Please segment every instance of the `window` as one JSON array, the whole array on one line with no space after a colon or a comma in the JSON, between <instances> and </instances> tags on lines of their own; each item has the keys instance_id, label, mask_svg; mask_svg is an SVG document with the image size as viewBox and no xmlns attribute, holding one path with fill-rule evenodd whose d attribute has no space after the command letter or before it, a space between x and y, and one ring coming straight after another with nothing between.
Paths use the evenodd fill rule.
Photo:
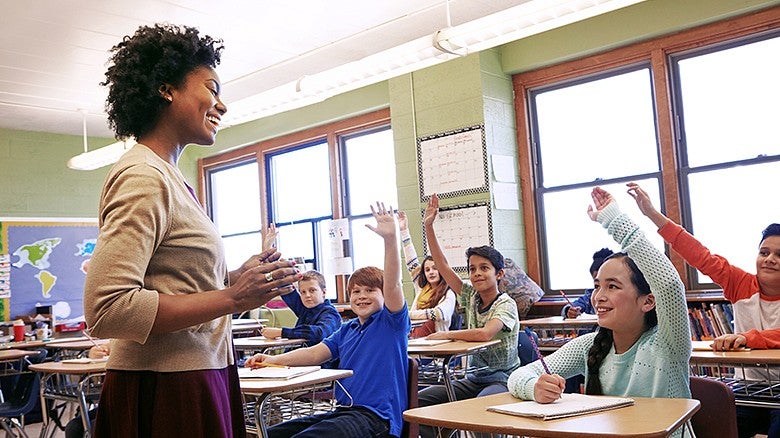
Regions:
<instances>
[{"instance_id":1,"label":"window","mask_svg":"<svg viewBox=\"0 0 780 438\"><path fill-rule=\"evenodd\" d=\"M635 218L659 249L663 243L653 224L641 215L632 199L625 194L625 182L636 181L649 191L656 207L689 230L714 252L723 255L736 265L753 272L761 232L770 222L780 222L780 206L770 200L774 178L780 168L780 126L774 121L780 94L780 62L774 54L780 50L780 18L770 12L743 17L662 38L514 76L515 95L525 100L518 113L518 138L530 138L528 147L520 146L521 171L534 176L523 181L534 198L524 202L529 253L529 274L540 279L547 290L588 288L593 282L587 272L593 252L603 246L618 247L584 215L592 186L602 185L617 197L622 209ZM689 290L704 291L718 287L691 268L683 277ZM754 28L776 29L756 36L750 34ZM671 254L673 261L683 261L675 254Z\"/></svg>"},{"instance_id":2,"label":"window","mask_svg":"<svg viewBox=\"0 0 780 438\"><path fill-rule=\"evenodd\" d=\"M256 252L260 245L261 223L275 223L279 232L277 246L285 258L302 257L306 263L305 269L315 269L326 274L328 298L344 301L344 277L329 270L336 252L327 237L330 219L346 219L350 225L343 230L350 235L346 247L339 244L339 251L351 258L353 268L371 265L383 267L383 241L364 226L372 222L369 206L378 200L397 208L394 147L389 121L389 109L376 112L266 141L203 159L201 164L208 183L210 211L215 222L253 220L254 228L248 227L235 235L223 233L230 259L241 259L237 254L251 247ZM252 162L252 168L222 183L226 188L222 191L212 182L229 169L240 167L236 163ZM258 166L256 157L262 157L263 166ZM245 189L250 185L259 191L251 192Z\"/></svg>"},{"instance_id":3,"label":"window","mask_svg":"<svg viewBox=\"0 0 780 438\"><path fill-rule=\"evenodd\" d=\"M226 261L229 270L237 269L250 256L258 253L261 246L261 236L260 231L262 226L259 188L260 190L258 167L256 160L252 160L221 168L210 173L208 181L209 201L211 216L223 238L226 254Z\"/></svg>"}]
</instances>

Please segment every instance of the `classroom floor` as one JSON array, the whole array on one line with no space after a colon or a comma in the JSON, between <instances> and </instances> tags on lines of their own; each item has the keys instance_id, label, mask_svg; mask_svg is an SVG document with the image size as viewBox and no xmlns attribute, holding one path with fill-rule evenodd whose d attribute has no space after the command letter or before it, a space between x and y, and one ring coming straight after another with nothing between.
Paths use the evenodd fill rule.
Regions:
<instances>
[{"instance_id":1,"label":"classroom floor","mask_svg":"<svg viewBox=\"0 0 780 438\"><path fill-rule=\"evenodd\" d=\"M25 431L29 437L39 437L40 433L43 423L38 422L38 423L29 424L25 426ZM56 429L56 433L51 437L56 438L64 438L65 436L64 431L60 430L61 429Z\"/></svg>"}]
</instances>

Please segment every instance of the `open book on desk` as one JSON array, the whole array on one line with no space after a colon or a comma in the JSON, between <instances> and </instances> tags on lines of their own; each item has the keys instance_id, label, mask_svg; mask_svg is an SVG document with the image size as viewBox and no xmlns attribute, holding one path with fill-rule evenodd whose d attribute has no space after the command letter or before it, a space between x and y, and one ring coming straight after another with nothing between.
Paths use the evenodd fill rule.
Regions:
<instances>
[{"instance_id":1,"label":"open book on desk","mask_svg":"<svg viewBox=\"0 0 780 438\"><path fill-rule=\"evenodd\" d=\"M512 415L537 418L544 420L549 420L604 411L634 405L634 400L630 398L605 396L593 396L574 393L564 393L560 399L552 403L546 404L541 404L534 401L525 401L488 407L487 410Z\"/></svg>"},{"instance_id":2,"label":"open book on desk","mask_svg":"<svg viewBox=\"0 0 780 438\"><path fill-rule=\"evenodd\" d=\"M421 338L415 338L410 340L409 338L408 345L413 346L430 346L442 344L453 341L449 339L437 340Z\"/></svg>"},{"instance_id":3,"label":"open book on desk","mask_svg":"<svg viewBox=\"0 0 780 438\"><path fill-rule=\"evenodd\" d=\"M320 366L266 366L253 369L247 367L239 368L239 378L244 379L279 379L286 380L320 370Z\"/></svg>"}]
</instances>

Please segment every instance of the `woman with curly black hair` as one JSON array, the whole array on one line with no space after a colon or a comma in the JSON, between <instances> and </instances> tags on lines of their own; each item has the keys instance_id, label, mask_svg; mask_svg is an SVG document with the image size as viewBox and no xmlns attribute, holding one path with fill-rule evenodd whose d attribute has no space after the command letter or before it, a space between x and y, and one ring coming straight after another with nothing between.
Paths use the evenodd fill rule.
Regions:
<instances>
[{"instance_id":1,"label":"woman with curly black hair","mask_svg":"<svg viewBox=\"0 0 780 438\"><path fill-rule=\"evenodd\" d=\"M120 140L134 135L138 142L108 173L101 196L99 210L100 233L86 279L84 307L87 323L95 337L114 338L93 435L108 437L156 437L161 436L228 437L245 435L244 418L231 333L230 314L259 307L300 277L292 262L283 261L273 249L252 257L237 270L228 272L220 235L176 165L187 144L213 145L219 124L227 109L220 98L221 83L214 69L220 61L221 41L200 35L196 28L160 24L142 27L115 46L104 84L110 88L106 106L111 126Z\"/></svg>"}]
</instances>

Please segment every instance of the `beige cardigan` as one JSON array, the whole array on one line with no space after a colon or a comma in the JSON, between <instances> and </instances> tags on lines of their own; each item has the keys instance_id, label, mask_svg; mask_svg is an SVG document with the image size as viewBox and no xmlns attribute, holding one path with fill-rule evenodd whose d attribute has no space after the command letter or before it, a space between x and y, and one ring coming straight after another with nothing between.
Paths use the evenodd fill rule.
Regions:
<instances>
[{"instance_id":1,"label":"beige cardigan","mask_svg":"<svg viewBox=\"0 0 780 438\"><path fill-rule=\"evenodd\" d=\"M163 160L148 148L139 144L126 153L108 174L101 196L99 210L100 231L95 250L89 265L84 294L85 317L93 335L102 338L115 338L107 368L122 370L144 370L167 372L223 368L233 363L230 315L171 333L149 335L157 314L159 294L188 294L223 288L227 274L221 237L201 206L190 192L180 171Z\"/></svg>"}]
</instances>

